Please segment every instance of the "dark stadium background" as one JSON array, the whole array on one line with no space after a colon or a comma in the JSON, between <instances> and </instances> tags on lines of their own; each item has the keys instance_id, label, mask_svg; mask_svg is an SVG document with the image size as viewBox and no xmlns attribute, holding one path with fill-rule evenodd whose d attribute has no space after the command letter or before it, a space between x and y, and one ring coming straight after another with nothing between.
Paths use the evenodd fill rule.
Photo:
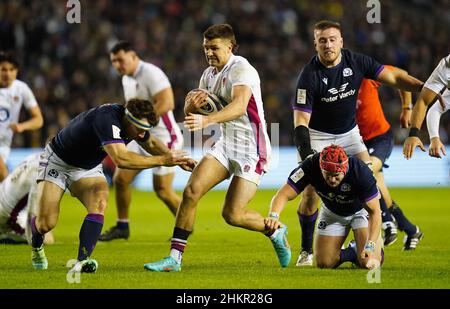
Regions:
<instances>
[{"instance_id":1,"label":"dark stadium background","mask_svg":"<svg viewBox=\"0 0 450 309\"><path fill-rule=\"evenodd\" d=\"M73 117L84 110L103 103L123 100L120 80L109 63L108 48L119 39L126 39L133 43L142 58L159 66L168 74L175 92L177 121L183 121L182 108L185 93L197 86L199 78L206 65L202 49L202 32L212 23L229 22L235 29L239 46L238 53L248 58L260 73L267 122L280 122L280 145L292 145L292 116L290 104L298 72L314 53L312 41L312 26L318 19L327 18L342 22L345 47L375 56L380 62L398 66L422 80L426 80L440 59L450 52L450 0L381 1L381 24L368 24L366 1L319 1L315 0L279 1L266 0L200 1L165 0L137 1L81 1L81 24L66 22L66 1L21 1L1 0L0 5L0 49L11 49L16 51L21 64L19 77L31 86L43 111L45 119L44 127L41 131L15 135L13 147L41 147L47 137L53 135ZM394 130L396 143L400 144L405 138L406 130L401 130L399 122L400 102L395 91L383 87L382 94L385 113ZM443 143L449 143L450 118L447 112L441 123ZM423 137L427 138L426 130L422 130Z\"/></svg>"}]
</instances>

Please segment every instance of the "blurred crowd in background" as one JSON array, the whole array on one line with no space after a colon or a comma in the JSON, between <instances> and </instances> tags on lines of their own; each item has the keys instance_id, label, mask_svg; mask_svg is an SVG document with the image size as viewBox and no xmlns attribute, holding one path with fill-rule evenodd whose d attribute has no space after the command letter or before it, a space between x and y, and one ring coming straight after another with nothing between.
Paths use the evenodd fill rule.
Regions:
<instances>
[{"instance_id":1,"label":"blurred crowd in background","mask_svg":"<svg viewBox=\"0 0 450 309\"><path fill-rule=\"evenodd\" d=\"M367 1L333 0L204 0L147 0L137 1L111 0L81 1L81 23L69 24L66 20L66 1L0 0L0 50L15 50L21 65L18 77L32 87L45 117L44 127L41 131L15 135L14 147L40 147L72 118L91 107L106 103L123 101L121 81L110 64L108 50L118 39L132 42L141 58L162 68L168 76L174 89L176 104L175 116L178 122L182 122L184 98L188 91L197 87L200 76L207 65L202 48L202 33L210 24L227 22L233 26L239 46L238 54L247 58L260 74L267 123L280 123L280 145L293 145L291 104L297 77L301 69L314 54L312 27L317 20L328 19L339 21L343 27L344 47L374 56L380 63L391 64L405 69L412 75L425 81L439 61L450 52L450 0L381 1L381 23L369 24L365 18L368 12ZM399 119L401 104L396 91L382 86L381 92L384 111L394 130L396 143L401 143L407 134L407 130L401 129ZM441 122L441 137L445 143L449 143L450 127L450 116L444 115Z\"/></svg>"}]
</instances>

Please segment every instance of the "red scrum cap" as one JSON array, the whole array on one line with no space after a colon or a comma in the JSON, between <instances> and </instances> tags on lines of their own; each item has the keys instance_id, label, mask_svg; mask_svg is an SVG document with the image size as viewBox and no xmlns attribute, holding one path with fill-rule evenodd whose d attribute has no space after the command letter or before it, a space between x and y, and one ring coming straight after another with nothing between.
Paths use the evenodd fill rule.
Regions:
<instances>
[{"instance_id":1,"label":"red scrum cap","mask_svg":"<svg viewBox=\"0 0 450 309\"><path fill-rule=\"evenodd\" d=\"M324 148L320 154L320 161L319 159L321 169L332 173L346 173L348 166L348 157L345 151L341 146L335 145L331 145Z\"/></svg>"}]
</instances>

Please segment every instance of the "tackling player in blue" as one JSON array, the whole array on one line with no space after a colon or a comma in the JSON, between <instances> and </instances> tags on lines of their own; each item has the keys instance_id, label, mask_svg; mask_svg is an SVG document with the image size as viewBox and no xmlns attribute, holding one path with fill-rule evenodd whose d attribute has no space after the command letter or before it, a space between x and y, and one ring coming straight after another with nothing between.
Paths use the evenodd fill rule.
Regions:
<instances>
[{"instance_id":1,"label":"tackling player in blue","mask_svg":"<svg viewBox=\"0 0 450 309\"><path fill-rule=\"evenodd\" d=\"M272 200L269 217L265 219L266 225L270 230L275 230L279 225L279 216L287 202L294 199L309 185L313 186L321 198L322 204L319 213L319 220L315 245L314 258L318 267L323 268L334 268L348 261L370 269L378 267L383 262L383 242L381 236L381 212L379 202L380 194L370 168L356 157L348 157L343 148L336 145L326 146L322 151L305 160L295 169L291 173L285 185L281 187ZM351 227L356 241L356 248L352 246L342 250L341 249Z\"/></svg>"},{"instance_id":2,"label":"tackling player in blue","mask_svg":"<svg viewBox=\"0 0 450 309\"><path fill-rule=\"evenodd\" d=\"M50 231L56 226L60 210L60 202L66 189L84 205L88 213L81 227L79 235L79 248L77 262L70 272L95 272L98 266L97 262L90 258L101 232L108 198L109 188L103 172L101 163L107 154L111 157L115 164L121 168L134 169L143 169L158 166L171 166L178 165L183 169L191 171L195 165L195 161L185 156L186 152L181 150L171 151L160 141L150 134L149 130L158 123L158 119L152 105L149 101L140 99L130 99L125 106L118 104L107 104L96 107L82 113L75 118L53 138L47 146L41 156L38 173L38 191L40 195L38 216L31 218L32 244L32 264L35 269L47 269L48 265L43 246L44 235ZM136 154L127 150L126 145L134 139L143 148L154 156L149 157Z\"/></svg>"}]
</instances>

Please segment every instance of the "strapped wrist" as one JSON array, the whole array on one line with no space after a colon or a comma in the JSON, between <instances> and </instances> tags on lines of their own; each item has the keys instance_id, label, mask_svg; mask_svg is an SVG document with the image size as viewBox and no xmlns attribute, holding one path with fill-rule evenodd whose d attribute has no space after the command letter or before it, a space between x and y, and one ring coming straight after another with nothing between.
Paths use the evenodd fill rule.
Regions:
<instances>
[{"instance_id":1,"label":"strapped wrist","mask_svg":"<svg viewBox=\"0 0 450 309\"><path fill-rule=\"evenodd\" d=\"M418 137L419 135L419 131L421 130L417 129L419 128L413 127L411 129L410 127L409 135L407 136L412 137Z\"/></svg>"},{"instance_id":2,"label":"strapped wrist","mask_svg":"<svg viewBox=\"0 0 450 309\"><path fill-rule=\"evenodd\" d=\"M269 215L270 218L274 219L279 220L279 214L275 212L270 212Z\"/></svg>"},{"instance_id":3,"label":"strapped wrist","mask_svg":"<svg viewBox=\"0 0 450 309\"><path fill-rule=\"evenodd\" d=\"M413 104L411 103L408 104L410 105L402 106L403 111L404 110L412 110L413 108Z\"/></svg>"},{"instance_id":4,"label":"strapped wrist","mask_svg":"<svg viewBox=\"0 0 450 309\"><path fill-rule=\"evenodd\" d=\"M366 251L373 252L375 251L375 247L376 245L374 241L367 241L364 247L365 252Z\"/></svg>"}]
</instances>

